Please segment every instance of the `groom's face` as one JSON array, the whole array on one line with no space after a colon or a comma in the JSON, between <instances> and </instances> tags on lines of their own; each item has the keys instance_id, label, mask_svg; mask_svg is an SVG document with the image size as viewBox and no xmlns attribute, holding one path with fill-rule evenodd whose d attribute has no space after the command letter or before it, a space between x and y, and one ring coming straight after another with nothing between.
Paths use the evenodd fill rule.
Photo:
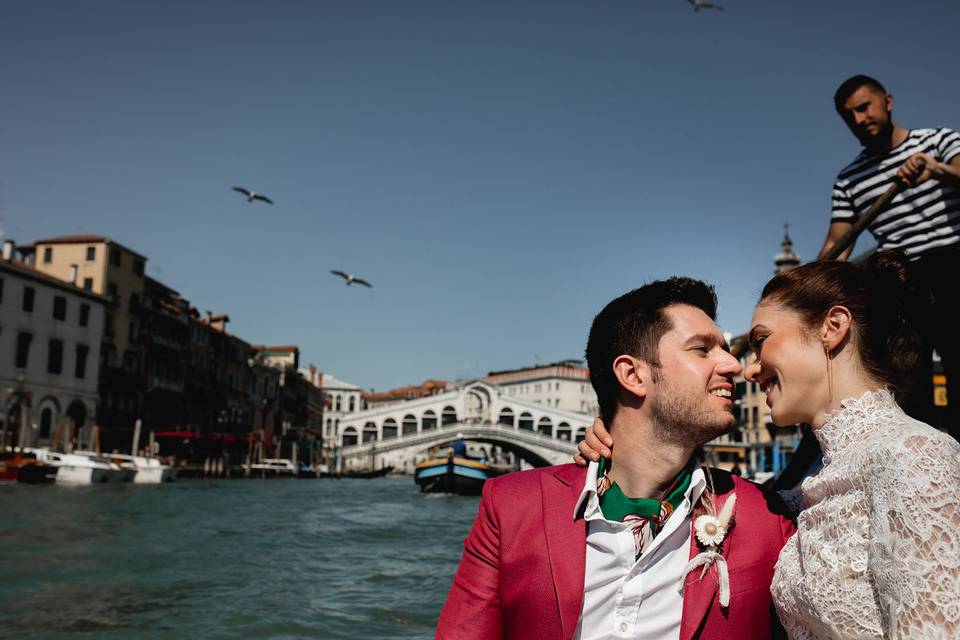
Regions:
<instances>
[{"instance_id":1,"label":"groom's face","mask_svg":"<svg viewBox=\"0 0 960 640\"><path fill-rule=\"evenodd\" d=\"M659 344L660 363L652 387L652 418L659 437L666 442L698 446L730 430L736 424L733 413L734 377L741 372L740 361L730 354L726 341L716 324L700 309L687 305L674 305L663 310L673 327L663 335Z\"/></svg>"}]
</instances>

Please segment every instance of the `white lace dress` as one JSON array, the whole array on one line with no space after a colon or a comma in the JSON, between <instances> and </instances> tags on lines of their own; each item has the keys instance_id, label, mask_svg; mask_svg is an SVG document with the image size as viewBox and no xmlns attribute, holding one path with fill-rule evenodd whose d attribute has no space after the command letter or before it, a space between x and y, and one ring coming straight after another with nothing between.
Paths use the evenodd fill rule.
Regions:
<instances>
[{"instance_id":1,"label":"white lace dress","mask_svg":"<svg viewBox=\"0 0 960 640\"><path fill-rule=\"evenodd\" d=\"M798 518L798 530L781 551L771 589L779 616L791 639L827 638L960 639L960 445L950 437L906 415L886 390L868 392L858 399L844 401L843 407L815 432L825 456L822 470L802 483L805 509Z\"/></svg>"}]
</instances>

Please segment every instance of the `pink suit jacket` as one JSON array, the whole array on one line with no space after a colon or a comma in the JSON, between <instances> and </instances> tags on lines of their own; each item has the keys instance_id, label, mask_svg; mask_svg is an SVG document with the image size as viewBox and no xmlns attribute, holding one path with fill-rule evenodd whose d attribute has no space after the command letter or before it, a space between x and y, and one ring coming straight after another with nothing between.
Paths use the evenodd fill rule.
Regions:
<instances>
[{"instance_id":1,"label":"pink suit jacket","mask_svg":"<svg viewBox=\"0 0 960 640\"><path fill-rule=\"evenodd\" d=\"M465 542L465 548L437 628L436 637L446 640L477 639L571 639L576 631L582 606L586 552L586 522L582 517L574 518L574 508L585 482L586 469L569 464L509 474L486 482L478 514ZM731 596L728 608L719 607L717 572L712 567L701 582L699 569L687 576L679 640L771 639L776 625L769 588L779 551L795 527L754 483L718 470L712 470L720 507L731 491L736 490L735 523L721 547L728 564ZM700 552L692 535L690 557Z\"/></svg>"}]
</instances>

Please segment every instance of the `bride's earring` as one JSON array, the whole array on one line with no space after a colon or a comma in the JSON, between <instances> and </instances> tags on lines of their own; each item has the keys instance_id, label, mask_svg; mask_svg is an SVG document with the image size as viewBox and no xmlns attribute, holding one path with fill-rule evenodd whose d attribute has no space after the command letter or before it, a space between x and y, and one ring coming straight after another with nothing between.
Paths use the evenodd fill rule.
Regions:
<instances>
[{"instance_id":1,"label":"bride's earring","mask_svg":"<svg viewBox=\"0 0 960 640\"><path fill-rule=\"evenodd\" d=\"M832 356L830 350L824 341L823 346L827 362L827 371L828 393L828 406L832 406L833 394L833 387L832 360Z\"/></svg>"}]
</instances>

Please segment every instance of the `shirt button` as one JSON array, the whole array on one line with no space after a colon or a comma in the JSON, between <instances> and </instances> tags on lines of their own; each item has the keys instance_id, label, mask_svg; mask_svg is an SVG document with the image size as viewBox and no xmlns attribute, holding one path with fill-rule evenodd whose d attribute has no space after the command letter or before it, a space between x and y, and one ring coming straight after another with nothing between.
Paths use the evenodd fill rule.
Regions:
<instances>
[{"instance_id":1,"label":"shirt button","mask_svg":"<svg viewBox=\"0 0 960 640\"><path fill-rule=\"evenodd\" d=\"M622 633L626 633L628 629L629 628L627 623L623 622L619 625L619 629Z\"/></svg>"}]
</instances>

